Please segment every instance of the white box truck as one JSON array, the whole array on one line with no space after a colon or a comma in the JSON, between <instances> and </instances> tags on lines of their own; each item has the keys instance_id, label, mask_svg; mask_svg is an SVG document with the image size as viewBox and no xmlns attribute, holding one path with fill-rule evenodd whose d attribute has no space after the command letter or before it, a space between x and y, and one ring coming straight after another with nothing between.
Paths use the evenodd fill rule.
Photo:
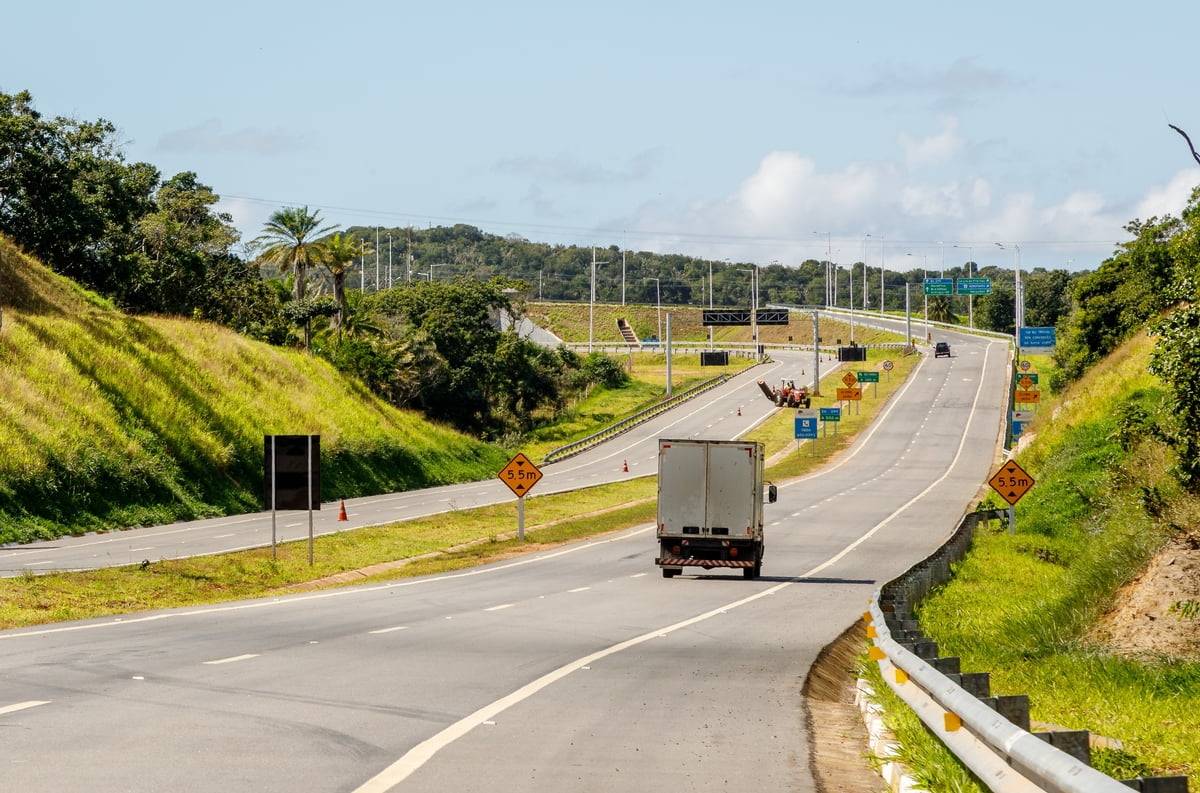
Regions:
<instances>
[{"instance_id":1,"label":"white box truck","mask_svg":"<svg viewBox=\"0 0 1200 793\"><path fill-rule=\"evenodd\" d=\"M763 521L764 453L762 443L742 441L659 439L657 534L660 550L656 562L667 579L681 573L684 567L717 568L740 568L747 579L760 576L764 546ZM776 487L768 485L768 502L776 501Z\"/></svg>"}]
</instances>

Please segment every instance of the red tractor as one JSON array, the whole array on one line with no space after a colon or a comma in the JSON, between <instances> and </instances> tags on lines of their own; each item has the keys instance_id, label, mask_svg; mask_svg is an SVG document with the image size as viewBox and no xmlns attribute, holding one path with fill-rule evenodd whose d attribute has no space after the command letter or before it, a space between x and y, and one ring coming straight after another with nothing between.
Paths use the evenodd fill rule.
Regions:
<instances>
[{"instance_id":1,"label":"red tractor","mask_svg":"<svg viewBox=\"0 0 1200 793\"><path fill-rule=\"evenodd\" d=\"M765 381L758 381L758 385L766 397L778 406L793 408L809 408L811 404L811 397L807 388L803 386L797 387L793 379L782 379L779 388L773 388L767 385Z\"/></svg>"}]
</instances>

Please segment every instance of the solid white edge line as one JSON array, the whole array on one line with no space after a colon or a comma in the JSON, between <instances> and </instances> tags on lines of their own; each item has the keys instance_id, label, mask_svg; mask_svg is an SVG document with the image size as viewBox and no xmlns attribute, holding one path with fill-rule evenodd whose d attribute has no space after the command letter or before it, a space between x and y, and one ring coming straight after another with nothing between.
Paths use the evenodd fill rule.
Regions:
<instances>
[{"instance_id":1,"label":"solid white edge line","mask_svg":"<svg viewBox=\"0 0 1200 793\"><path fill-rule=\"evenodd\" d=\"M439 751L465 735L473 729L570 674L597 661L658 637L662 637L778 592L799 581L813 576L834 564L890 523L910 506L947 478L957 465L964 448L985 378L981 377L969 417L956 453L945 472L924 490L831 558L802 574L757 593L665 627L652 630L566 664L540 677L502 698L457 721L413 747L392 764L357 788L354 793L387 793L427 762ZM987 343L983 369L986 373L987 356L993 343Z\"/></svg>"},{"instance_id":2,"label":"solid white edge line","mask_svg":"<svg viewBox=\"0 0 1200 793\"><path fill-rule=\"evenodd\" d=\"M0 715L4 715L48 704L52 701L35 701L37 700L17 703L11 705L0 707Z\"/></svg>"},{"instance_id":3,"label":"solid white edge line","mask_svg":"<svg viewBox=\"0 0 1200 793\"><path fill-rule=\"evenodd\" d=\"M514 603L506 603L482 609L487 612L492 612L509 608L515 605Z\"/></svg>"},{"instance_id":4,"label":"solid white edge line","mask_svg":"<svg viewBox=\"0 0 1200 793\"><path fill-rule=\"evenodd\" d=\"M260 654L244 654L225 658L206 661L202 662L205 665L219 665L241 661L259 657Z\"/></svg>"},{"instance_id":5,"label":"solid white edge line","mask_svg":"<svg viewBox=\"0 0 1200 793\"><path fill-rule=\"evenodd\" d=\"M384 634L408 629L408 626L397 626L369 631L368 633L373 635Z\"/></svg>"}]
</instances>

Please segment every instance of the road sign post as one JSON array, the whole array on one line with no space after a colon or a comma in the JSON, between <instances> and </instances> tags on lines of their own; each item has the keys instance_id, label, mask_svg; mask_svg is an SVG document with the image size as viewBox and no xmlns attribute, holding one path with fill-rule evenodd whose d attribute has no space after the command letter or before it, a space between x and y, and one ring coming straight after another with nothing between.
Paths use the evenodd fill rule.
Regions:
<instances>
[{"instance_id":1,"label":"road sign post","mask_svg":"<svg viewBox=\"0 0 1200 793\"><path fill-rule=\"evenodd\" d=\"M308 510L308 556L310 566L314 561L314 549L313 512L320 509L320 435L264 435L264 507L272 511L272 560L277 559L277 509L294 510Z\"/></svg>"},{"instance_id":2,"label":"road sign post","mask_svg":"<svg viewBox=\"0 0 1200 793\"><path fill-rule=\"evenodd\" d=\"M518 453L500 471L497 476L517 497L517 536L519 541L524 541L524 498L537 482L543 477L543 473L522 453Z\"/></svg>"}]
</instances>

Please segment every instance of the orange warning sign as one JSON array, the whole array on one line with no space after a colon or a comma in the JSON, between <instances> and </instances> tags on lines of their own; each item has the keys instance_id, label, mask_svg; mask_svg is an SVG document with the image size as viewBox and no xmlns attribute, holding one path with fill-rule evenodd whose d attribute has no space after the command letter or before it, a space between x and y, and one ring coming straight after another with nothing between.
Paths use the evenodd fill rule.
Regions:
<instances>
[{"instance_id":1,"label":"orange warning sign","mask_svg":"<svg viewBox=\"0 0 1200 793\"><path fill-rule=\"evenodd\" d=\"M1019 404L1040 403L1040 392L1029 390L1017 390L1014 397L1014 401Z\"/></svg>"},{"instance_id":2,"label":"orange warning sign","mask_svg":"<svg viewBox=\"0 0 1200 793\"><path fill-rule=\"evenodd\" d=\"M542 477L543 473L522 453L518 453L499 471L498 478L519 497L524 497Z\"/></svg>"},{"instance_id":3,"label":"orange warning sign","mask_svg":"<svg viewBox=\"0 0 1200 793\"><path fill-rule=\"evenodd\" d=\"M1018 382L1021 388L1025 390L1031 390L1035 384L1032 378L1028 375L1023 375Z\"/></svg>"},{"instance_id":4,"label":"orange warning sign","mask_svg":"<svg viewBox=\"0 0 1200 793\"><path fill-rule=\"evenodd\" d=\"M857 387L853 388L837 388L837 401L860 401L862 398L862 389Z\"/></svg>"},{"instance_id":5,"label":"orange warning sign","mask_svg":"<svg viewBox=\"0 0 1200 793\"><path fill-rule=\"evenodd\" d=\"M1023 469L1018 463L1010 460L1002 465L1000 469L989 479L989 484L1009 505L1015 505L1035 484L1034 478Z\"/></svg>"},{"instance_id":6,"label":"orange warning sign","mask_svg":"<svg viewBox=\"0 0 1200 793\"><path fill-rule=\"evenodd\" d=\"M847 371L841 379L847 388L853 387L857 382L857 378L853 372Z\"/></svg>"}]
</instances>

